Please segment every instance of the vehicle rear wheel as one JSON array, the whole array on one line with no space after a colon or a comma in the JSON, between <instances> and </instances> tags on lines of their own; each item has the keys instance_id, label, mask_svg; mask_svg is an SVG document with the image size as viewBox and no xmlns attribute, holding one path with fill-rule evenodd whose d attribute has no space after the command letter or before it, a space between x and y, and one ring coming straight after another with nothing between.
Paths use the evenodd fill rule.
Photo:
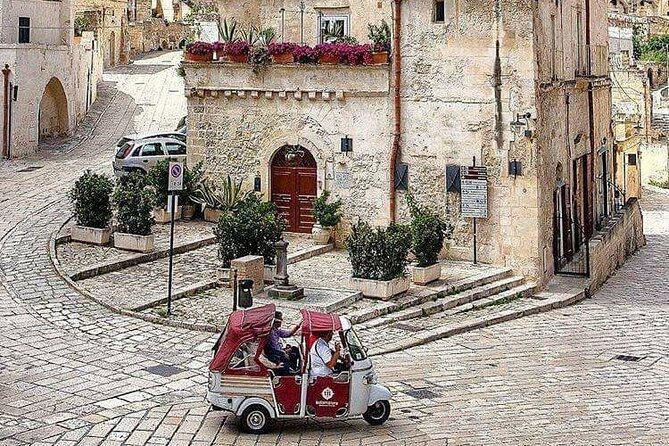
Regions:
<instances>
[{"instance_id":1,"label":"vehicle rear wheel","mask_svg":"<svg viewBox=\"0 0 669 446\"><path fill-rule=\"evenodd\" d=\"M391 409L389 401L381 400L368 407L367 411L363 415L364 420L368 422L369 424L374 426L381 425L389 418Z\"/></svg>"},{"instance_id":2,"label":"vehicle rear wheel","mask_svg":"<svg viewBox=\"0 0 669 446\"><path fill-rule=\"evenodd\" d=\"M244 410L239 420L240 426L240 431L251 434L263 434L267 432L271 425L271 419L268 411L263 406L255 404L250 406Z\"/></svg>"}]
</instances>

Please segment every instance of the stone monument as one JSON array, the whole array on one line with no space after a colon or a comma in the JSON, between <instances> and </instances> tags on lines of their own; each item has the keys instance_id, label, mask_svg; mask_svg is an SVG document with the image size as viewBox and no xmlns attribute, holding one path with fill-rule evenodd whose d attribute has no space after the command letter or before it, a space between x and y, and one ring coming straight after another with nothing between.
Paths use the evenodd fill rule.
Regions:
<instances>
[{"instance_id":1,"label":"stone monument","mask_svg":"<svg viewBox=\"0 0 669 446\"><path fill-rule=\"evenodd\" d=\"M276 273L274 277L274 286L268 291L268 295L272 298L279 298L291 300L296 300L304 298L304 288L298 287L289 283L289 276L287 271L288 263L287 249L289 244L287 241L281 240L275 243L276 251Z\"/></svg>"}]
</instances>

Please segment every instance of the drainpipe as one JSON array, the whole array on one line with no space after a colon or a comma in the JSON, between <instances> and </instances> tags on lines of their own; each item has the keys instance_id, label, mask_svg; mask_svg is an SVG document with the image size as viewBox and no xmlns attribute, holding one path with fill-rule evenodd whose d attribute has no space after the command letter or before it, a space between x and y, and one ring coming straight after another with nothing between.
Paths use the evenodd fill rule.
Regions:
<instances>
[{"instance_id":1,"label":"drainpipe","mask_svg":"<svg viewBox=\"0 0 669 446\"><path fill-rule=\"evenodd\" d=\"M597 204L597 185L595 179L595 165L597 162L597 154L595 137L594 118L594 92L592 82L588 80L588 110L589 116L590 152L591 156L589 166L589 172L590 188L586 212L589 212L589 217L584 224L589 223L588 227L585 228L586 236L589 240L593 233L593 226L596 222ZM585 5L585 31L586 47L590 52L591 38L590 9L590 0L586 0ZM592 63L589 53L587 60Z\"/></svg>"},{"instance_id":2,"label":"drainpipe","mask_svg":"<svg viewBox=\"0 0 669 446\"><path fill-rule=\"evenodd\" d=\"M2 153L2 157L8 157L9 135L8 120L9 122L9 103L10 99L9 84L9 78L11 71L8 64L1 70L4 77L4 85L3 89L4 95L3 118L3 130Z\"/></svg>"},{"instance_id":3,"label":"drainpipe","mask_svg":"<svg viewBox=\"0 0 669 446\"><path fill-rule=\"evenodd\" d=\"M394 71L394 128L389 169L390 176L389 193L389 210L390 222L395 222L396 206L396 196L395 192L396 168L397 161L399 157L401 133L401 56L400 52L401 34L401 10L402 0L394 0L395 9L392 56L392 60Z\"/></svg>"}]
</instances>

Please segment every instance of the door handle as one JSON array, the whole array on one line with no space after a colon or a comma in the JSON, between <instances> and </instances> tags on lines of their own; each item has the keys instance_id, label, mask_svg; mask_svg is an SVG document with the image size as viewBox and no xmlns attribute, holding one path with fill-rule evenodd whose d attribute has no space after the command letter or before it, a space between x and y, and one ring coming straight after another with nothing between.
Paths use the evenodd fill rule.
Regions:
<instances>
[{"instance_id":1,"label":"door handle","mask_svg":"<svg viewBox=\"0 0 669 446\"><path fill-rule=\"evenodd\" d=\"M145 163L148 163L148 160L144 160L141 162Z\"/></svg>"}]
</instances>

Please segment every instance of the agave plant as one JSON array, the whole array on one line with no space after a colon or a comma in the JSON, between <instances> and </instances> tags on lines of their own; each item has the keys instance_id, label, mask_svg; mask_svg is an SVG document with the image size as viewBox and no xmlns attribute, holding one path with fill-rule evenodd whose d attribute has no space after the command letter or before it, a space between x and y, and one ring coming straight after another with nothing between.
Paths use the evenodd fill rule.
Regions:
<instances>
[{"instance_id":1,"label":"agave plant","mask_svg":"<svg viewBox=\"0 0 669 446\"><path fill-rule=\"evenodd\" d=\"M219 29L220 40L226 43L231 43L236 40L237 28L237 22L235 18L231 18L229 22L224 18L222 25L220 23L218 27Z\"/></svg>"},{"instance_id":2,"label":"agave plant","mask_svg":"<svg viewBox=\"0 0 669 446\"><path fill-rule=\"evenodd\" d=\"M251 45L255 45L258 41L259 37L259 30L256 26L252 25L246 29L242 29L240 32L241 36L241 40Z\"/></svg>"},{"instance_id":3,"label":"agave plant","mask_svg":"<svg viewBox=\"0 0 669 446\"><path fill-rule=\"evenodd\" d=\"M240 202L247 198L252 192L250 191L243 192L243 180L236 182L228 175L226 181L224 181L220 189L206 180L202 181L197 189L190 198L193 203L200 204L205 210L208 206L213 209L225 211L234 211L238 207Z\"/></svg>"},{"instance_id":4,"label":"agave plant","mask_svg":"<svg viewBox=\"0 0 669 446\"><path fill-rule=\"evenodd\" d=\"M257 30L257 43L263 46L267 47L276 39L277 33L275 29L271 27L266 28Z\"/></svg>"}]
</instances>

